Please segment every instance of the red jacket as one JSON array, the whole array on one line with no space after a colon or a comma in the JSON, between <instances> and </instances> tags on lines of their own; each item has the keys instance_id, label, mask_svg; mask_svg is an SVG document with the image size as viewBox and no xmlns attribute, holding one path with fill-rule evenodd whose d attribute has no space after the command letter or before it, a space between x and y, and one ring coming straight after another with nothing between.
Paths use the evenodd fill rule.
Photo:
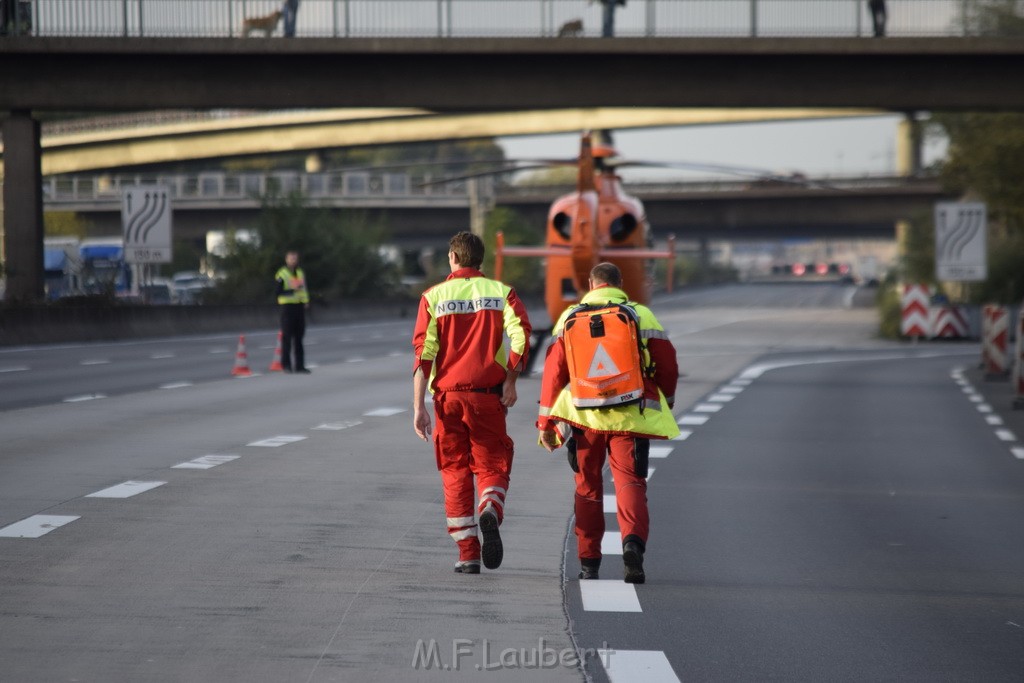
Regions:
<instances>
[{"instance_id":1,"label":"red jacket","mask_svg":"<svg viewBox=\"0 0 1024 683\"><path fill-rule=\"evenodd\" d=\"M443 282L425 291L422 295L413 338L415 357L414 371L421 368L426 376L431 378L430 387L432 391L449 391L492 388L504 383L507 373L506 367L518 368L527 356L531 328L525 308L512 288L498 281L489 279L476 269L463 268L454 272ZM509 347L505 347L505 336L509 338Z\"/></svg>"}]
</instances>

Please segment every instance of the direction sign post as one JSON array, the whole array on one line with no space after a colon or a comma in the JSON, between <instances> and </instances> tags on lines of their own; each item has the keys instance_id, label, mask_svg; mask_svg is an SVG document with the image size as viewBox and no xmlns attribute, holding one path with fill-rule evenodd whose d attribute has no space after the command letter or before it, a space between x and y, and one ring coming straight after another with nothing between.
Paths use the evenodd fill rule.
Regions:
<instances>
[{"instance_id":1,"label":"direction sign post","mask_svg":"<svg viewBox=\"0 0 1024 683\"><path fill-rule=\"evenodd\" d=\"M172 262L172 244L171 235L172 227L170 194L167 186L157 185L137 185L123 188L122 207L122 226L124 238L124 252L126 262L134 264L167 263Z\"/></svg>"},{"instance_id":2,"label":"direction sign post","mask_svg":"<svg viewBox=\"0 0 1024 683\"><path fill-rule=\"evenodd\" d=\"M938 202L935 207L935 242L936 276L938 280L970 282L983 281L987 278L987 208L985 203L953 202Z\"/></svg>"}]
</instances>

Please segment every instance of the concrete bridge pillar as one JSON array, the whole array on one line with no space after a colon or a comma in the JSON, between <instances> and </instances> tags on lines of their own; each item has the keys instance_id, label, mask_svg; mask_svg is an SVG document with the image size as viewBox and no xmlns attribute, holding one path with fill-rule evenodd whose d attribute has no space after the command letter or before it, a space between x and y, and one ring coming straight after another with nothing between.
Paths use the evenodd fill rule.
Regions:
<instances>
[{"instance_id":1,"label":"concrete bridge pillar","mask_svg":"<svg viewBox=\"0 0 1024 683\"><path fill-rule=\"evenodd\" d=\"M6 281L5 301L27 302L41 300L44 295L43 254L44 232L43 224L40 125L28 110L14 110L9 113L2 125L4 147L3 166L3 240Z\"/></svg>"}]
</instances>

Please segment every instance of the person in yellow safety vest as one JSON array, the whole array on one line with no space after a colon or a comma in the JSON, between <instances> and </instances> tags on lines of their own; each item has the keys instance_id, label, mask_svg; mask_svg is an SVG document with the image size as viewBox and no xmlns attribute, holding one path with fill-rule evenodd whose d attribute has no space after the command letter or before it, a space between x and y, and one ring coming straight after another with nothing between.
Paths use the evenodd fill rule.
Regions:
<instances>
[{"instance_id":1,"label":"person in yellow safety vest","mask_svg":"<svg viewBox=\"0 0 1024 683\"><path fill-rule=\"evenodd\" d=\"M309 295L305 275L302 269L298 267L299 255L297 251L288 251L285 256L285 265L277 271L275 278L277 301L281 309L280 327L282 334L282 353L281 362L283 371L309 374L310 370L305 367L303 340L305 329L305 311L309 306ZM291 357L294 348L294 365Z\"/></svg>"},{"instance_id":2,"label":"person in yellow safety vest","mask_svg":"<svg viewBox=\"0 0 1024 683\"><path fill-rule=\"evenodd\" d=\"M670 439L680 434L672 410L679 373L675 349L660 323L647 307L630 301L621 287L622 277L618 267L610 263L600 263L591 270L588 292L580 303L589 305L624 304L636 310L645 366L644 395L641 401L629 404L595 408L576 408L568 386L570 379L563 330L567 318L574 307L567 309L553 328L555 338L545 360L537 425L540 444L550 452L562 445L562 433L557 430L559 423L572 435L566 442L570 465L575 472L575 529L581 566L579 579L597 579L601 560L601 543L605 528L603 505L603 468L606 457L610 460L616 494L617 514L623 544L624 580L629 583L644 583L643 556L646 551L649 527L646 485L650 439Z\"/></svg>"}]
</instances>

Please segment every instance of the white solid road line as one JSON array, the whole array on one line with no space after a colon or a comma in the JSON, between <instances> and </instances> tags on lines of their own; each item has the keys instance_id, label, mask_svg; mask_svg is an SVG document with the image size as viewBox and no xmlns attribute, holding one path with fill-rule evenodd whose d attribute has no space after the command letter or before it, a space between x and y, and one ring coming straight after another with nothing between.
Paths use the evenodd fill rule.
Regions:
<instances>
[{"instance_id":1,"label":"white solid road line","mask_svg":"<svg viewBox=\"0 0 1024 683\"><path fill-rule=\"evenodd\" d=\"M30 369L29 366L11 366L4 368L0 368L0 373L7 373L27 371Z\"/></svg>"},{"instance_id":2,"label":"white solid road line","mask_svg":"<svg viewBox=\"0 0 1024 683\"><path fill-rule=\"evenodd\" d=\"M127 481L120 484L89 494L84 497L97 498L128 498L161 486L168 482L163 481Z\"/></svg>"},{"instance_id":3,"label":"white solid road line","mask_svg":"<svg viewBox=\"0 0 1024 683\"><path fill-rule=\"evenodd\" d=\"M239 455L220 455L212 454L199 457L192 460L175 465L171 468L182 469L210 469L234 460L239 459Z\"/></svg>"},{"instance_id":4,"label":"white solid road line","mask_svg":"<svg viewBox=\"0 0 1024 683\"><path fill-rule=\"evenodd\" d=\"M579 580L583 607L584 611L621 612L642 612L634 585L626 583L621 580Z\"/></svg>"},{"instance_id":5,"label":"white solid road line","mask_svg":"<svg viewBox=\"0 0 1024 683\"><path fill-rule=\"evenodd\" d=\"M106 394L88 394L86 395L75 396L63 399L63 403L74 403L107 398Z\"/></svg>"},{"instance_id":6,"label":"white solid road line","mask_svg":"<svg viewBox=\"0 0 1024 683\"><path fill-rule=\"evenodd\" d=\"M610 683L679 683L680 679L676 675L663 651L598 650L599 659L603 664Z\"/></svg>"},{"instance_id":7,"label":"white solid road line","mask_svg":"<svg viewBox=\"0 0 1024 683\"><path fill-rule=\"evenodd\" d=\"M386 417L395 415L401 413L406 412L406 408L388 407L382 407L364 413L363 416L374 417Z\"/></svg>"},{"instance_id":8,"label":"white solid road line","mask_svg":"<svg viewBox=\"0 0 1024 683\"><path fill-rule=\"evenodd\" d=\"M246 445L252 447L269 447L274 448L304 440L308 437L300 435L280 435L249 443Z\"/></svg>"},{"instance_id":9,"label":"white solid road line","mask_svg":"<svg viewBox=\"0 0 1024 683\"><path fill-rule=\"evenodd\" d=\"M0 537L9 538L38 538L56 529L80 518L80 516L46 515L35 515L0 529Z\"/></svg>"}]
</instances>

